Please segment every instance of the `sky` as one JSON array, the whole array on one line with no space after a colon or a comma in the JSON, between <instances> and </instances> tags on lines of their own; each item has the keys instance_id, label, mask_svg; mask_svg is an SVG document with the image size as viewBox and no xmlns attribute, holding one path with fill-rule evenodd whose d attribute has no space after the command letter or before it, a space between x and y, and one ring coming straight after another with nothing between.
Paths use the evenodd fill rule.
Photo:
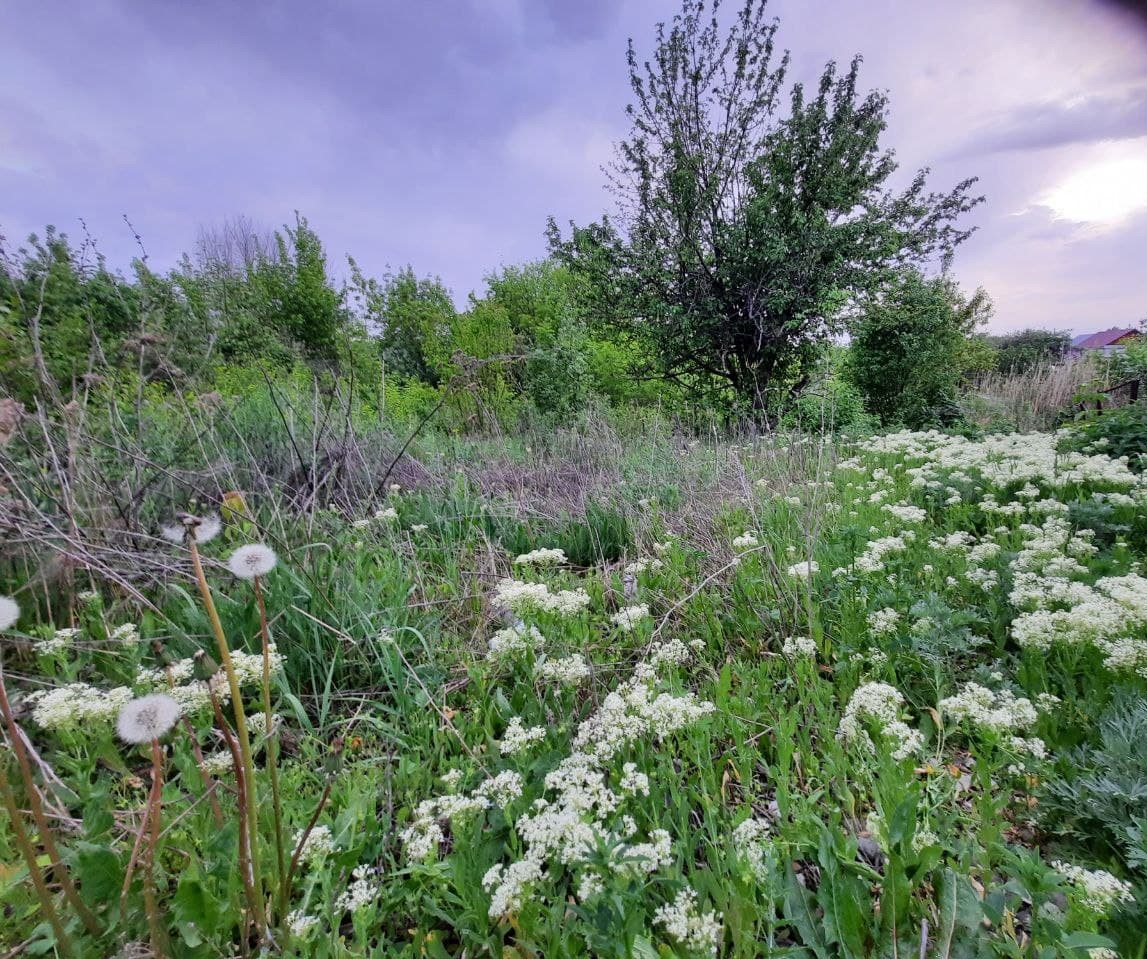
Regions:
<instances>
[{"instance_id":1,"label":"sky","mask_svg":"<svg viewBox=\"0 0 1147 959\"><path fill-rule=\"evenodd\" d=\"M199 230L239 213L268 228L291 222L297 209L321 235L334 270L343 271L348 253L373 276L411 264L419 274L440 276L461 307L492 269L545 256L545 218L586 223L613 209L601 169L627 131L625 41L633 36L640 54L649 53L655 24L677 12L678 0L181 0L0 0L0 234L10 248L51 223L77 240L87 230L113 267L125 268L140 251L124 216L139 234L152 267L164 269L193 247ZM931 188L948 190L965 176L978 176L986 200L969 218L979 229L959 250L953 270L965 289L983 286L995 301L995 333L1035 326L1081 332L1134 324L1147 316L1147 16L1133 3L1073 0L772 0L768 10L780 20L778 42L792 53L791 79L814 83L827 60L863 55L862 84L890 94L888 145L895 149L905 175L929 166Z\"/></svg>"}]
</instances>

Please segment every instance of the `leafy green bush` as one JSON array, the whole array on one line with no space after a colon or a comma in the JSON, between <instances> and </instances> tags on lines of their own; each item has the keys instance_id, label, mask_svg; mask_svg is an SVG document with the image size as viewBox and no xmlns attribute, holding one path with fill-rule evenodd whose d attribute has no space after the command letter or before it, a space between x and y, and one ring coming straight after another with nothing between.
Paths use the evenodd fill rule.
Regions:
<instances>
[{"instance_id":1,"label":"leafy green bush","mask_svg":"<svg viewBox=\"0 0 1147 959\"><path fill-rule=\"evenodd\" d=\"M1143 472L1147 467L1147 399L1091 416L1072 425L1060 442L1060 450L1099 451L1113 457L1127 456L1129 467L1138 472Z\"/></svg>"}]
</instances>

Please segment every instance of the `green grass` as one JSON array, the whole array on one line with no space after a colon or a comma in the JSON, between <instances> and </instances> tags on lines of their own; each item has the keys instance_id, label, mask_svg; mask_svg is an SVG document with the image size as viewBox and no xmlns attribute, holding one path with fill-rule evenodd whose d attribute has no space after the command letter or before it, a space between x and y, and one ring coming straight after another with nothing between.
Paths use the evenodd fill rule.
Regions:
<instances>
[{"instance_id":1,"label":"green grass","mask_svg":"<svg viewBox=\"0 0 1147 959\"><path fill-rule=\"evenodd\" d=\"M288 838L304 828L329 787L318 821L334 838L329 854L301 866L288 909L315 919L305 934L290 936L284 915L273 916L274 950L297 956L728 956L1082 956L1108 942L1124 957L1144 957L1144 913L1137 900L1098 908L1052 861L1108 871L1143 897L1146 780L1130 760L1121 778L1102 776L1110 757L1138 754L1118 736L1143 710L1147 592L1122 595L1115 625L1084 613L1105 576L1141 589L1142 540L1134 536L1147 487L1098 458L1068 482L1027 443L1010 452L937 440L838 445L793 435L760 442L694 442L652 428L642 437L597 428L488 442L427 435L414 447L430 478L376 501L301 514L264 492L204 550L224 629L234 649L259 651L259 619L249 588L220 564L238 544L265 539L280 556L265 585L271 632L284 661L272 689L283 721L281 779ZM5 642L7 684L20 702L32 691L75 680L107 690L157 662L153 638L173 661L213 646L209 624L177 547L168 548L169 570L141 581L141 601L97 576L98 600L28 584L29 557L11 557L7 587L28 609ZM85 932L52 886L76 954L105 956L149 937L140 869L119 898L148 786L147 752L118 743L108 721L44 730L26 707L19 719L53 778L36 781L69 820L57 832L67 870L99 918L99 935ZM154 875L171 956L257 955L238 878L234 783L225 775L216 790L224 821L216 823L186 728L168 735L162 823ZM636 685L664 698L653 713L629 706L632 729L616 752L589 763L609 793L577 818L588 838L562 857L529 831L535 801L560 802L560 782L545 778L573 753L594 753L605 733L577 743L578 728ZM8 826L0 826L2 942L57 951ZM584 611L505 613L491 598L505 576L589 594ZM1039 705L1032 721L967 722L941 704L971 683ZM473 796L490 776L518 774L521 793L454 817L419 805L447 796ZM544 647L501 660L486 657L490 637L519 617L544 635ZM861 716L857 734L840 733L854 693L884 689L903 696L884 719ZM1067 614L1070 629L1039 648L1017 641L1038 605ZM489 914L499 866L539 863L504 913ZM591 664L589 680L571 689L534 674L538 663L576 655ZM38 656L35 643L53 634L49 620L82 630L62 656ZM693 940L662 919L684 889L694 891ZM498 745L514 717L541 736L521 753L502 755ZM562 547L567 566L525 569L513 557L538 547ZM210 714L192 716L195 740L208 754L223 747ZM868 544L895 536L900 542L873 572L862 569ZM412 856L403 831L441 830L426 856ZM145 640L128 648L108 641L112 627L137 622ZM270 848L269 784L258 774L261 839ZM652 614L625 633L609 617L638 603ZM661 644L678 641L689 652L643 672ZM356 909L341 900L361 866L367 893ZM648 793L622 788L627 765L648 779ZM737 827L753 818L767 835L749 844ZM889 513L887 503L922 507L920 520ZM790 637L809 637L817 655L795 655ZM709 704L678 726L672 716L687 704ZM946 465L914 485L915 469L948 458ZM732 539L749 530L759 545L738 553ZM920 740L898 760L899 728ZM952 548L937 541L962 530L975 540ZM788 570L811 558L819 569L806 579ZM274 889L273 857L264 851L265 882ZM641 851L669 834L653 862ZM1000 462L1018 464L1014 480L996 471ZM1121 641L1125 666L1105 664ZM1061 541L1046 520L1065 516Z\"/></svg>"}]
</instances>

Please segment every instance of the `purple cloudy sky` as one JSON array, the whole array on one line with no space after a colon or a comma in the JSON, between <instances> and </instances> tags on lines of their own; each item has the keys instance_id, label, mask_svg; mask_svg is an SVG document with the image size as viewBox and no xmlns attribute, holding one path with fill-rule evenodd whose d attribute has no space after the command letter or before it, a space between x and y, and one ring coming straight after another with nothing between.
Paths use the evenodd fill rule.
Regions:
<instances>
[{"instance_id":1,"label":"purple cloudy sky","mask_svg":"<svg viewBox=\"0 0 1147 959\"><path fill-rule=\"evenodd\" d=\"M198 227L239 212L272 227L302 211L321 235L338 270L349 252L370 274L411 262L418 272L441 275L461 305L490 268L543 256L545 216L586 221L611 208L600 170L625 127L625 40L632 35L646 52L654 23L675 13L676 0L186 0L41 0L4 6L0 32L0 231L12 245L49 222L77 236L81 216L113 265L127 265L136 246L121 218L125 212L143 236L153 266L164 267L193 245ZM996 331L1036 325L1080 331L1135 323L1147 313L1147 19L1126 6L1085 0L773 0L782 44L793 52L793 78L814 80L825 60L864 54L866 84L891 92L889 139L905 167L931 166L936 189L977 174L989 201L975 212L980 231L959 251L955 271L966 287L985 286L997 302Z\"/></svg>"}]
</instances>

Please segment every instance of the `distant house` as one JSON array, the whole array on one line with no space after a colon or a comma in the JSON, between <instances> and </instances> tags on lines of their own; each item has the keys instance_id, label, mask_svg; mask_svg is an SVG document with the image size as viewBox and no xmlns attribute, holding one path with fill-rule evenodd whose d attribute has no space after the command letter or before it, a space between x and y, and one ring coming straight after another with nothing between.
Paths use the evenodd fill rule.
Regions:
<instances>
[{"instance_id":1,"label":"distant house","mask_svg":"<svg viewBox=\"0 0 1147 959\"><path fill-rule=\"evenodd\" d=\"M1134 328L1114 328L1094 333L1077 335L1072 340L1069 353L1076 356L1080 356L1086 351L1100 351L1105 354L1121 351L1129 343L1137 339L1142 335L1140 331Z\"/></svg>"}]
</instances>

